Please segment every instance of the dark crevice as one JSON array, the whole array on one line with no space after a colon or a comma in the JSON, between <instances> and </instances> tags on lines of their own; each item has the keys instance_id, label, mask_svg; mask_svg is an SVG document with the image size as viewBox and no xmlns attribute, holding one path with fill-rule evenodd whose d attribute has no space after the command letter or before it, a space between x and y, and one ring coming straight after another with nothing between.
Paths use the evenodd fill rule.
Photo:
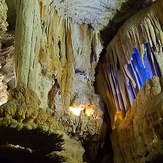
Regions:
<instances>
[{"instance_id":1,"label":"dark crevice","mask_svg":"<svg viewBox=\"0 0 163 163\"><path fill-rule=\"evenodd\" d=\"M14 31L15 30L16 22L16 14L15 3L14 5L15 1L16 0L6 0L7 8L8 6L7 16L7 20L8 24L9 24L7 28L9 32L10 31Z\"/></svg>"},{"instance_id":2,"label":"dark crevice","mask_svg":"<svg viewBox=\"0 0 163 163\"><path fill-rule=\"evenodd\" d=\"M19 130L15 128L10 128L1 126L0 129L0 162L2 161L11 163L26 162L39 163L54 162L59 163L64 161L63 157L58 156L55 154L50 156L49 154L54 151L60 151L62 150L63 140L61 135L55 134L54 133L50 134L44 132L39 129L32 129L34 130L25 129ZM17 145L21 148L15 147L15 148L8 145L11 144L14 146L18 146ZM27 150L30 149L31 151Z\"/></svg>"},{"instance_id":3,"label":"dark crevice","mask_svg":"<svg viewBox=\"0 0 163 163\"><path fill-rule=\"evenodd\" d=\"M136 0L138 1L132 0L127 1L129 2L124 3L120 9L117 13L105 28L101 31L101 35L103 42L104 46L106 47L109 42L111 41L118 31L118 29L122 26L124 22L136 13L141 10L141 9L146 7L152 3L152 0Z\"/></svg>"}]
</instances>

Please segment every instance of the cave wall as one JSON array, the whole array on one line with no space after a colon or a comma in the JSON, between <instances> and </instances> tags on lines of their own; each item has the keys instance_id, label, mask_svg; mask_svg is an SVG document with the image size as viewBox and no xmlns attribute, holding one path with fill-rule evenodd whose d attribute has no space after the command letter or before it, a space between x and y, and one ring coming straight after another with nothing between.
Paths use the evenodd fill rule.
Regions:
<instances>
[{"instance_id":1,"label":"cave wall","mask_svg":"<svg viewBox=\"0 0 163 163\"><path fill-rule=\"evenodd\" d=\"M80 143L72 139L64 132L63 128L51 114L50 112L46 112L45 110L40 108L40 101L35 93L31 90L27 89L22 86L21 87L10 90L10 94L8 98L8 94L7 89L15 88L15 84L11 83L12 79L15 79L14 62L14 34L7 32L7 6L5 1L1 0L0 3L0 106L0 134L1 132L0 141L0 162L21 162L25 161L34 162L61 162L65 161L70 163L83 162L83 156L84 150Z\"/></svg>"},{"instance_id":2,"label":"cave wall","mask_svg":"<svg viewBox=\"0 0 163 163\"><path fill-rule=\"evenodd\" d=\"M162 74L163 70L162 63L163 56L162 52L163 42L163 32L162 27L163 19L162 15L163 7L163 1L159 0L148 7L139 12L126 21L119 30L118 32L111 42L107 46L105 55L101 59L99 64L96 85L99 92L102 96L107 106L107 112L110 114L112 130L111 136L111 140L114 153L114 163L143 162L162 162L162 120Z\"/></svg>"},{"instance_id":3,"label":"cave wall","mask_svg":"<svg viewBox=\"0 0 163 163\"><path fill-rule=\"evenodd\" d=\"M135 163L140 162L144 163L147 162L154 162L160 159L162 160L163 154L162 147L163 149L163 126L162 122L163 116L163 112L162 108L163 104L163 92L162 94L163 79L155 76L152 80L148 80L138 94L136 99L133 103L131 109L127 113L125 118L120 122L118 127L112 132L111 137L112 146L114 151L114 162L117 163L125 162L126 163L131 162Z\"/></svg>"},{"instance_id":4,"label":"cave wall","mask_svg":"<svg viewBox=\"0 0 163 163\"><path fill-rule=\"evenodd\" d=\"M0 106L0 128L1 132L0 145L1 154L0 152L0 161L6 155L7 151L1 149L3 147L13 145L13 152L15 151L15 155L18 154L17 159L13 156L14 154L10 153L7 159L11 159L12 162L18 160L15 162L21 162L21 156L26 162L28 158L32 159L32 154L37 155L33 159L33 161L38 160L35 162L45 162L42 160L38 161L40 156L48 159L49 157L49 162L55 162L55 157L61 157L65 162L70 163L82 163L83 159L84 149L79 141L72 139L65 133L64 128L55 118L50 112L43 109L40 106L41 103L36 93L29 89L19 85L17 88L10 90L10 94L8 102ZM30 150L31 156L22 152L22 153L17 154L16 149L26 149ZM63 162L62 160L58 162Z\"/></svg>"},{"instance_id":5,"label":"cave wall","mask_svg":"<svg viewBox=\"0 0 163 163\"><path fill-rule=\"evenodd\" d=\"M8 22L7 21L7 16L8 8L5 2L6 1L1 0L0 3L0 105L7 102L8 96L7 87L7 83L11 81L15 74L14 69L14 38L12 33L7 33Z\"/></svg>"},{"instance_id":6,"label":"cave wall","mask_svg":"<svg viewBox=\"0 0 163 163\"><path fill-rule=\"evenodd\" d=\"M132 105L134 99L136 98L137 94L147 79L152 79L153 76L162 76L163 67L162 66L162 47L163 43L162 18L162 1L157 1L150 6L139 12L126 21L123 25L119 30L117 34L113 39L107 46L105 55L102 58L99 65L97 76L97 89L103 97L105 102L107 105L109 116L110 114L112 128L114 128L115 119L119 116L121 120Z\"/></svg>"},{"instance_id":7,"label":"cave wall","mask_svg":"<svg viewBox=\"0 0 163 163\"><path fill-rule=\"evenodd\" d=\"M28 0L24 1L16 1L17 10L17 17L15 39L15 57L16 77L17 85L21 84L33 90L38 95L41 102L41 107L46 110L50 110L51 112L64 127L65 131L75 137L87 138L89 134L91 139L95 136L97 140L102 123L103 107L100 96L95 94L94 85L93 85L95 78L95 68L99 59L99 55L103 47L100 40L100 34L98 30L97 31L85 24L78 24L74 23L68 18L66 19L58 15L54 1L37 1ZM81 112L81 116L74 116L70 109L76 108Z\"/></svg>"},{"instance_id":8,"label":"cave wall","mask_svg":"<svg viewBox=\"0 0 163 163\"><path fill-rule=\"evenodd\" d=\"M6 6L5 1L1 0L0 3L0 51L1 53L2 45L2 39L6 30L7 24L6 20L7 18L7 4ZM5 93L6 94L7 93L6 90L6 86L3 82L2 84L3 77L1 73L0 76L0 104L7 102L6 97ZM0 65L0 69L2 66L3 65Z\"/></svg>"},{"instance_id":9,"label":"cave wall","mask_svg":"<svg viewBox=\"0 0 163 163\"><path fill-rule=\"evenodd\" d=\"M1 10L0 15L0 29L1 33L5 31L6 31L7 23L6 18L7 20L7 9L8 9L6 4L5 1L6 0L1 0L0 3L0 12Z\"/></svg>"}]
</instances>

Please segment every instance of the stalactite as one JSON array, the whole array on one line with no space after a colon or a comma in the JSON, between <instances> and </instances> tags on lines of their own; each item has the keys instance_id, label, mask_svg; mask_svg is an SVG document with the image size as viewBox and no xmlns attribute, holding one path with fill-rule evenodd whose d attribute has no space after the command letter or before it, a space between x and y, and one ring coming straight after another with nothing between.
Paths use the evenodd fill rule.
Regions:
<instances>
[{"instance_id":1,"label":"stalactite","mask_svg":"<svg viewBox=\"0 0 163 163\"><path fill-rule=\"evenodd\" d=\"M121 110L125 112L130 108L138 92L142 87L145 83L147 79L152 79L153 76L162 76L163 72L163 66L162 62L163 58L161 51L163 44L163 38L162 40L163 32L162 27L163 19L161 13L163 6L163 1L159 0L159 1L148 7L129 19L124 24L119 30L117 34L113 39L108 45L106 49L106 54L102 59L101 64L108 64L109 69L104 69L105 73L99 72L107 78L109 79L104 81L106 82L113 83L113 87L107 89L111 89L112 95L114 97L115 103L114 109L116 108ZM111 77L107 77L106 75L112 73ZM104 93L103 96L107 96Z\"/></svg>"},{"instance_id":2,"label":"stalactite","mask_svg":"<svg viewBox=\"0 0 163 163\"><path fill-rule=\"evenodd\" d=\"M100 40L100 32L85 24L76 24L69 18L63 17L59 14L54 1L51 0L47 1L29 1L24 1L26 2L17 1L17 14L18 16L16 38L16 60L17 82L19 84L21 83L35 91L41 101L41 107L48 109L49 105L51 111L63 125L65 127L65 131L71 134L76 134L85 135L84 134L98 135L102 121L103 109L100 96L96 94L94 89L95 71L96 66L99 59L100 52L102 51L103 47ZM77 111L81 113L82 118L76 117L72 114L72 107L79 110ZM90 61L91 54L94 58ZM76 128L75 120L78 124ZM22 35L18 35L20 31ZM88 116L90 112L92 116ZM88 114L90 108L92 109Z\"/></svg>"},{"instance_id":3,"label":"stalactite","mask_svg":"<svg viewBox=\"0 0 163 163\"><path fill-rule=\"evenodd\" d=\"M83 1L77 0L70 1L68 0L57 0L53 1L49 0L50 1L47 1L50 5L51 8L54 7L57 9L58 13L58 15L66 19L69 18L70 18L73 23L80 24L88 24L94 28L98 30L99 30L105 27L108 23L108 19L112 19L114 16L118 11L120 7L123 3L127 2L127 0L119 1L114 1L116 2L111 1L101 0L102 1L96 0L94 0L92 4L92 0ZM45 4L46 3L42 0L41 1L41 2Z\"/></svg>"}]
</instances>

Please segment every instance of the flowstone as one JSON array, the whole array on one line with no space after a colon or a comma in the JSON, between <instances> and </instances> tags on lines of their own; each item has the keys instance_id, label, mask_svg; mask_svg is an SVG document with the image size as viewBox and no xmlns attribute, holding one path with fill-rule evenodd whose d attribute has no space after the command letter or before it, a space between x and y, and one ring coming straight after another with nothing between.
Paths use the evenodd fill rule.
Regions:
<instances>
[{"instance_id":1,"label":"flowstone","mask_svg":"<svg viewBox=\"0 0 163 163\"><path fill-rule=\"evenodd\" d=\"M33 132L33 130L37 130L41 133L47 133L47 138L51 135L56 134L60 136L63 140L62 150L60 151L51 151L46 155L52 155L50 156L56 155L64 158L64 161L65 159L67 163L83 163L82 158L84 151L84 150L80 143L75 140L71 139L67 136L63 130L63 127L59 124L58 123L52 115L39 107L40 103L40 102L37 96L33 91L26 88L22 86L18 86L18 87L10 91L10 94L9 101L1 106L0 107L0 126L3 127L13 130L14 128L17 132L19 131L20 133L25 130L26 130L27 134L31 132ZM5 142L6 143L10 143L10 139ZM15 135L13 135L13 139L12 140L16 139ZM28 134L30 135L32 140L32 134ZM29 142L32 143L34 142ZM55 143L54 146L55 148Z\"/></svg>"}]
</instances>

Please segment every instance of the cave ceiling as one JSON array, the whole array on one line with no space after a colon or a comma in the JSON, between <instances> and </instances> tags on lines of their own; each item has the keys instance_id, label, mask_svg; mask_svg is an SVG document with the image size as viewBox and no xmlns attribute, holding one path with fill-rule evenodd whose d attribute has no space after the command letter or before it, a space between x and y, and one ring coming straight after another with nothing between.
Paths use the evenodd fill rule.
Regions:
<instances>
[{"instance_id":1,"label":"cave ceiling","mask_svg":"<svg viewBox=\"0 0 163 163\"><path fill-rule=\"evenodd\" d=\"M116 24L123 21L135 13L139 10L152 2L153 0L102 0L93 0L95 1L89 0L56 0L51 2L57 10L60 15L67 18L70 18L73 22L80 23L88 24L97 30L101 30L108 26L112 20Z\"/></svg>"},{"instance_id":2,"label":"cave ceiling","mask_svg":"<svg viewBox=\"0 0 163 163\"><path fill-rule=\"evenodd\" d=\"M127 1L128 0L93 0L95 1L89 0L57 0L52 2L56 7L60 15L62 15L72 19L74 22L78 23L82 23L89 24L93 27L97 29L100 29L108 23L108 19L112 19L113 17L120 8L123 3Z\"/></svg>"},{"instance_id":3,"label":"cave ceiling","mask_svg":"<svg viewBox=\"0 0 163 163\"><path fill-rule=\"evenodd\" d=\"M117 26L117 21L120 22L126 18L130 16L138 10L146 3L146 4L150 2L152 0L137 0L139 1L132 0L93 0L95 1L89 0L39 0L44 4L49 4L57 10L59 15L67 19L67 18L71 20L73 22L81 24L87 24L97 30L102 30L103 28L105 32L106 31L105 27L109 27L108 26L112 20ZM13 7L15 4L16 0L6 0L7 4L9 8L8 14L11 10L12 13L14 12ZM8 16L11 17L11 21L9 17L7 20L13 24L14 19L12 14Z\"/></svg>"}]
</instances>

